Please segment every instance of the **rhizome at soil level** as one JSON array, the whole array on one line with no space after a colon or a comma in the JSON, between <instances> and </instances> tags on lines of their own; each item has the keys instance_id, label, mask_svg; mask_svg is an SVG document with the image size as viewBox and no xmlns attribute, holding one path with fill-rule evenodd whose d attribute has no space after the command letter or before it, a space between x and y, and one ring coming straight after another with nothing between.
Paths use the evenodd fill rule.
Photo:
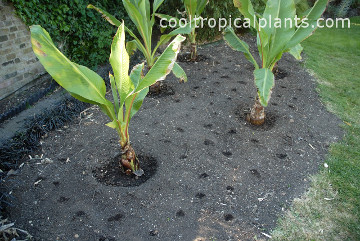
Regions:
<instances>
[{"instance_id":1,"label":"rhizome at soil level","mask_svg":"<svg viewBox=\"0 0 360 241\"><path fill-rule=\"evenodd\" d=\"M29 160L21 169L19 174L11 178L18 183L18 188L13 191L13 206L10 210L11 220L16 222L18 227L27 230L39 240L143 240L252 240L255 236L265 238L261 233L269 233L274 227L284 208L288 207L293 199L304 193L309 182L308 175L316 173L326 155L329 145L342 137L338 119L326 111L315 91L316 84L312 78L291 56L287 55L279 62L279 69L286 70L287 76L277 80L267 112L269 119L267 127L253 128L244 120L244 110L252 106L256 92L253 81L253 67L241 54L232 50L221 41L199 48L199 54L206 56L206 61L180 63L189 77L188 83L180 84L174 76L169 76L164 83L174 90L174 94L156 98L146 98L143 107L131 121L130 134L132 146L139 155L150 157L157 164L140 157L141 163L149 179L138 186L126 187L128 183L114 173L120 169L114 159L121 152L116 132L104 125L109 120L96 108L87 109L78 119L65 128L50 133L42 142L42 152L51 162L42 163L38 160ZM249 37L251 51L256 52L255 39ZM156 171L152 177L150 169L155 167Z\"/></svg>"}]
</instances>

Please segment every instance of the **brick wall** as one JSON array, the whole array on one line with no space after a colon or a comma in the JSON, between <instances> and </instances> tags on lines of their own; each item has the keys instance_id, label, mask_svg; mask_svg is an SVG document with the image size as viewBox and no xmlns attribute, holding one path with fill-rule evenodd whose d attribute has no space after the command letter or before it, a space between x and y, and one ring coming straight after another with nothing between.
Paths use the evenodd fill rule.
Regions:
<instances>
[{"instance_id":1,"label":"brick wall","mask_svg":"<svg viewBox=\"0 0 360 241\"><path fill-rule=\"evenodd\" d=\"M24 24L15 14L13 4L6 0L0 0L0 100L11 94L32 81L45 72L44 69L32 51L29 27Z\"/></svg>"}]
</instances>

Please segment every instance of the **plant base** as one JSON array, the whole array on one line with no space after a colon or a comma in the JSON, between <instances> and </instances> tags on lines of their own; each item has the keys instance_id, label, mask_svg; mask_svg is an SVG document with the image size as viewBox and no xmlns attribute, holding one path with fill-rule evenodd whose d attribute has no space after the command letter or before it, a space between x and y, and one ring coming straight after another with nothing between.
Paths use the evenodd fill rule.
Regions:
<instances>
[{"instance_id":1,"label":"plant base","mask_svg":"<svg viewBox=\"0 0 360 241\"><path fill-rule=\"evenodd\" d=\"M130 144L129 144L122 148L122 153L120 163L120 165L123 169L126 174L129 175L133 174L137 176L141 176L145 173L144 172L140 167L138 159L136 156L134 149L132 148Z\"/></svg>"},{"instance_id":2,"label":"plant base","mask_svg":"<svg viewBox=\"0 0 360 241\"><path fill-rule=\"evenodd\" d=\"M162 82L158 81L156 83L150 86L150 93L155 94L159 94L161 91L161 83Z\"/></svg>"},{"instance_id":3,"label":"plant base","mask_svg":"<svg viewBox=\"0 0 360 241\"><path fill-rule=\"evenodd\" d=\"M194 62L197 60L197 45L195 44L191 44L190 60Z\"/></svg>"},{"instance_id":4,"label":"plant base","mask_svg":"<svg viewBox=\"0 0 360 241\"><path fill-rule=\"evenodd\" d=\"M266 116L264 107L261 105L259 100L257 99L252 109L251 108L251 112L246 115L246 120L253 125L258 126L260 126L264 124L265 122L265 118Z\"/></svg>"}]
</instances>

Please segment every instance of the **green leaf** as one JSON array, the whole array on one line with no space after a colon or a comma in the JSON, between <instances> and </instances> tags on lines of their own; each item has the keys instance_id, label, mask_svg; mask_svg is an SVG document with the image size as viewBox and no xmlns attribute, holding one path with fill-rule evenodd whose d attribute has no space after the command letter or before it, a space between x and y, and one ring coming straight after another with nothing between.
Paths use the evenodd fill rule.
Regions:
<instances>
[{"instance_id":1,"label":"green leaf","mask_svg":"<svg viewBox=\"0 0 360 241\"><path fill-rule=\"evenodd\" d=\"M106 19L109 23L118 27L120 27L121 23L119 20L118 20L113 16L104 10L100 8L94 6L90 4L89 3L88 8L93 9L94 9L103 15L101 16ZM133 32L125 26L125 30L135 39L138 50L139 49L143 52L144 56L145 56L147 52L145 48L141 42ZM136 50L133 48L133 44L130 44L131 48L128 50ZM129 52L130 55L132 55L132 52Z\"/></svg>"},{"instance_id":2,"label":"green leaf","mask_svg":"<svg viewBox=\"0 0 360 241\"><path fill-rule=\"evenodd\" d=\"M113 69L116 84L120 98L120 107L124 104L126 98L132 90L132 84L130 78L128 74L129 70L129 56L126 50L125 43L125 39L124 22L118 29L113 41L111 48L110 63Z\"/></svg>"},{"instance_id":3,"label":"green leaf","mask_svg":"<svg viewBox=\"0 0 360 241\"><path fill-rule=\"evenodd\" d=\"M107 126L113 129L117 129L118 125L116 118L114 121L113 119L113 121L106 124L106 126Z\"/></svg>"},{"instance_id":4,"label":"green leaf","mask_svg":"<svg viewBox=\"0 0 360 241\"><path fill-rule=\"evenodd\" d=\"M105 84L102 78L93 71L84 66L82 66L72 62L58 50L52 41L48 32L38 25L34 25L30 27L31 33L31 41L33 48L35 54L48 72L60 85L74 96L78 96L82 98L82 101L86 101L92 103L108 105L109 101L105 98L106 90Z\"/></svg>"},{"instance_id":5,"label":"green leaf","mask_svg":"<svg viewBox=\"0 0 360 241\"><path fill-rule=\"evenodd\" d=\"M129 121L130 123L131 118L138 112L142 105L145 98L149 91L149 86L138 93L131 95L126 99L125 104L126 111L126 115L125 119ZM130 115L130 116L127 115L131 114ZM130 109L130 113L129 111Z\"/></svg>"},{"instance_id":6,"label":"green leaf","mask_svg":"<svg viewBox=\"0 0 360 241\"><path fill-rule=\"evenodd\" d=\"M109 76L111 87L112 92L115 108L115 114L117 115L119 112L120 107L119 106L120 103L119 102L118 94L115 80L114 76L110 73L109 72Z\"/></svg>"},{"instance_id":7,"label":"green leaf","mask_svg":"<svg viewBox=\"0 0 360 241\"><path fill-rule=\"evenodd\" d=\"M144 67L144 63L140 63L142 64L135 65L130 74L130 78L132 82L134 87L132 88L135 89L138 87L138 86L141 80L141 75Z\"/></svg>"},{"instance_id":8,"label":"green leaf","mask_svg":"<svg viewBox=\"0 0 360 241\"><path fill-rule=\"evenodd\" d=\"M191 23L187 23L187 25L183 27L180 27L174 30L167 34L161 35L160 39L157 44L153 51L152 58L154 58L157 50L161 45L165 44L170 41L172 37L181 34L190 34L192 30L191 25Z\"/></svg>"},{"instance_id":9,"label":"green leaf","mask_svg":"<svg viewBox=\"0 0 360 241\"><path fill-rule=\"evenodd\" d=\"M126 33L127 32L128 32L130 36L134 38L135 43L137 47L143 54L145 56L147 55L147 51L146 49L140 40L130 29L125 26ZM134 50L132 46L128 48L130 49L128 50ZM131 40L130 42L132 42ZM129 54L131 54L130 52Z\"/></svg>"},{"instance_id":10,"label":"green leaf","mask_svg":"<svg viewBox=\"0 0 360 241\"><path fill-rule=\"evenodd\" d=\"M302 59L301 54L303 50L303 46L302 48L301 44L299 44L289 50L289 53L293 56L298 60L301 60Z\"/></svg>"},{"instance_id":11,"label":"green leaf","mask_svg":"<svg viewBox=\"0 0 360 241\"><path fill-rule=\"evenodd\" d=\"M165 1L163 0L154 0L153 7L153 13L155 13L163 2Z\"/></svg>"},{"instance_id":12,"label":"green leaf","mask_svg":"<svg viewBox=\"0 0 360 241\"><path fill-rule=\"evenodd\" d=\"M197 4L197 0L184 0L184 4L186 9L186 11L189 17L194 18L195 14L196 14Z\"/></svg>"},{"instance_id":13,"label":"green leaf","mask_svg":"<svg viewBox=\"0 0 360 241\"><path fill-rule=\"evenodd\" d=\"M174 65L178 54L180 50L181 44L185 39L182 35L178 35L169 45L158 59L154 65L149 71L139 84L139 85L134 92L135 93L136 93L148 87L158 81L164 80L168 74L172 71Z\"/></svg>"},{"instance_id":14,"label":"green leaf","mask_svg":"<svg viewBox=\"0 0 360 241\"><path fill-rule=\"evenodd\" d=\"M91 4L90 3L87 7L87 8L96 10L97 11L103 15L101 16L105 19L111 24L118 27L121 25L121 21L120 21L110 14L104 10L100 8L96 7Z\"/></svg>"},{"instance_id":15,"label":"green leaf","mask_svg":"<svg viewBox=\"0 0 360 241\"><path fill-rule=\"evenodd\" d=\"M169 15L157 13L156 12L155 16L161 19L165 19L169 22L170 20L175 19L177 24L176 27L179 27L179 23L180 19L177 18Z\"/></svg>"},{"instance_id":16,"label":"green leaf","mask_svg":"<svg viewBox=\"0 0 360 241\"><path fill-rule=\"evenodd\" d=\"M315 30L317 26L317 22L325 10L326 6L327 6L328 0L318 0L314 5L306 16L306 18L309 20L305 22L307 23L302 23L297 30L296 30L291 39L288 43L286 47L286 49L291 49L311 35ZM308 27L306 27L306 24L308 24Z\"/></svg>"},{"instance_id":17,"label":"green leaf","mask_svg":"<svg viewBox=\"0 0 360 241\"><path fill-rule=\"evenodd\" d=\"M136 52L137 48L137 44L136 40L133 40L126 43L126 49L129 55L131 56Z\"/></svg>"},{"instance_id":18,"label":"green leaf","mask_svg":"<svg viewBox=\"0 0 360 241\"><path fill-rule=\"evenodd\" d=\"M235 33L232 27L227 27L224 33L224 38L228 45L233 49L237 51L243 52L246 58L254 65L257 70L259 67L256 61L250 52L248 44L238 38Z\"/></svg>"},{"instance_id":19,"label":"green leaf","mask_svg":"<svg viewBox=\"0 0 360 241\"><path fill-rule=\"evenodd\" d=\"M240 12L244 17L249 19L250 21L251 27L256 28L254 29L258 30L258 23L255 17L255 14L253 6L251 2L251 0L233 0L234 6L238 8Z\"/></svg>"},{"instance_id":20,"label":"green leaf","mask_svg":"<svg viewBox=\"0 0 360 241\"><path fill-rule=\"evenodd\" d=\"M276 57L279 53L284 51L286 46L288 42L292 37L294 33L295 24L293 22L291 27L290 24L286 24L286 19L294 20L296 12L295 4L293 0L290 1L286 0L268 0L266 6L263 17L269 21L265 28L260 31L265 31L270 40L263 41L263 46L266 45L269 47L268 52L263 48L267 52L263 54L267 57L264 60L264 67L270 67ZM275 25L276 20L281 20L281 28ZM269 19L271 19L271 25Z\"/></svg>"},{"instance_id":21,"label":"green leaf","mask_svg":"<svg viewBox=\"0 0 360 241\"><path fill-rule=\"evenodd\" d=\"M256 86L258 90L259 100L260 98L260 103L265 107L267 106L269 101L271 97L272 90L275 84L274 77L274 76L271 70L266 68L261 68L263 69L257 69L254 71L255 83Z\"/></svg>"},{"instance_id":22,"label":"green leaf","mask_svg":"<svg viewBox=\"0 0 360 241\"><path fill-rule=\"evenodd\" d=\"M179 82L187 82L188 80L187 76L185 72L179 64L175 62L172 70L173 74L178 78L179 78Z\"/></svg>"},{"instance_id":23,"label":"green leaf","mask_svg":"<svg viewBox=\"0 0 360 241\"><path fill-rule=\"evenodd\" d=\"M146 6L144 0L139 0L136 6L131 2L128 0L122 0L125 8L130 18L135 25L143 40L145 45L146 53L145 51L145 56L151 52L151 38L152 26L149 26L150 18L147 18Z\"/></svg>"},{"instance_id":24,"label":"green leaf","mask_svg":"<svg viewBox=\"0 0 360 241\"><path fill-rule=\"evenodd\" d=\"M198 0L196 12L197 17L201 17L200 16L204 10L206 6L209 2L209 0Z\"/></svg>"}]
</instances>

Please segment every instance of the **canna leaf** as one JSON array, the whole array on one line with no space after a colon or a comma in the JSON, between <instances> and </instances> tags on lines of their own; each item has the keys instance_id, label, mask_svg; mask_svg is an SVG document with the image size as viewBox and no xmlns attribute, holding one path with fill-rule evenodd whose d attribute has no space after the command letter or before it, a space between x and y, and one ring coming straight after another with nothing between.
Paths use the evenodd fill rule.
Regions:
<instances>
[{"instance_id":1,"label":"canna leaf","mask_svg":"<svg viewBox=\"0 0 360 241\"><path fill-rule=\"evenodd\" d=\"M150 21L150 19L146 18L147 14L146 12L144 0L139 0L141 1L134 5L130 0L122 0L123 4L130 18L135 25L142 38L143 39L146 51L145 54L148 55L151 51L151 29L148 25L148 21Z\"/></svg>"},{"instance_id":2,"label":"canna leaf","mask_svg":"<svg viewBox=\"0 0 360 241\"><path fill-rule=\"evenodd\" d=\"M82 97L84 101L101 104L107 104L109 101L105 99L106 89L103 79L93 71L84 66L82 66L72 62L58 50L52 41L48 32L38 25L34 25L30 27L31 33L31 42L35 54L48 72L59 84L71 94Z\"/></svg>"},{"instance_id":3,"label":"canna leaf","mask_svg":"<svg viewBox=\"0 0 360 241\"><path fill-rule=\"evenodd\" d=\"M263 68L261 69L257 69L254 71L255 83L256 86L258 90L259 100L260 98L260 103L265 107L267 106L269 101L271 97L272 90L275 84L274 77L274 76L271 70L267 68Z\"/></svg>"},{"instance_id":4,"label":"canna leaf","mask_svg":"<svg viewBox=\"0 0 360 241\"><path fill-rule=\"evenodd\" d=\"M156 46L153 51L152 57L154 58L157 50L160 46L170 41L172 37L173 37L179 34L190 34L192 30L191 25L191 23L186 23L188 24L184 27L180 27L174 30L167 34L162 35Z\"/></svg>"},{"instance_id":5,"label":"canna leaf","mask_svg":"<svg viewBox=\"0 0 360 241\"><path fill-rule=\"evenodd\" d=\"M286 19L295 19L296 10L294 1L282 0L268 0L266 6L263 16L266 19L271 19L271 23L267 24L265 28L260 31L265 31L270 39L264 42L269 42L269 48L268 53L264 53L266 56L263 67L269 67L273 62L276 57L281 52L283 52L287 44L292 37L294 33L295 24L293 22L291 27L289 23L286 23ZM281 20L281 26L280 28L274 24L277 20Z\"/></svg>"},{"instance_id":6,"label":"canna leaf","mask_svg":"<svg viewBox=\"0 0 360 241\"><path fill-rule=\"evenodd\" d=\"M165 0L154 0L153 7L153 13L157 13L156 12L160 6L164 1Z\"/></svg>"},{"instance_id":7,"label":"canna leaf","mask_svg":"<svg viewBox=\"0 0 360 241\"><path fill-rule=\"evenodd\" d=\"M179 64L175 62L172 70L173 74L178 78L179 78L179 82L186 82L188 81L186 73Z\"/></svg>"},{"instance_id":8,"label":"canna leaf","mask_svg":"<svg viewBox=\"0 0 360 241\"><path fill-rule=\"evenodd\" d=\"M114 121L113 119L113 121L106 124L105 125L113 129L117 129L118 125L116 118Z\"/></svg>"},{"instance_id":9,"label":"canna leaf","mask_svg":"<svg viewBox=\"0 0 360 241\"><path fill-rule=\"evenodd\" d=\"M304 21L295 32L292 37L291 39L286 46L286 49L291 49L311 35L315 30L317 26L317 22L325 10L326 6L327 6L328 0L317 0L314 5L306 16L307 20L305 24Z\"/></svg>"},{"instance_id":10,"label":"canna leaf","mask_svg":"<svg viewBox=\"0 0 360 241\"><path fill-rule=\"evenodd\" d=\"M136 51L137 49L137 44L136 40L133 40L126 43L126 50L131 57Z\"/></svg>"},{"instance_id":11,"label":"canna leaf","mask_svg":"<svg viewBox=\"0 0 360 241\"><path fill-rule=\"evenodd\" d=\"M144 63L140 63L142 64L135 65L130 74L130 78L133 84L133 90L136 89L139 84L141 80L141 75L144 68Z\"/></svg>"},{"instance_id":12,"label":"canna leaf","mask_svg":"<svg viewBox=\"0 0 360 241\"><path fill-rule=\"evenodd\" d=\"M127 122L130 122L131 118L138 112L142 105L145 98L149 91L149 86L138 93L133 94L128 97L125 102L126 114L126 115L125 119L129 121Z\"/></svg>"},{"instance_id":13,"label":"canna leaf","mask_svg":"<svg viewBox=\"0 0 360 241\"><path fill-rule=\"evenodd\" d=\"M189 15L189 18L193 19L196 13L197 5L197 0L184 0L184 4L186 9L187 14Z\"/></svg>"},{"instance_id":14,"label":"canna leaf","mask_svg":"<svg viewBox=\"0 0 360 241\"><path fill-rule=\"evenodd\" d=\"M119 113L120 105L119 107L120 102L119 104L119 99L118 95L117 88L114 76L110 73L109 72L109 76L111 87L112 92L115 108L115 113L116 115Z\"/></svg>"},{"instance_id":15,"label":"canna leaf","mask_svg":"<svg viewBox=\"0 0 360 241\"><path fill-rule=\"evenodd\" d=\"M95 5L89 4L87 7L87 8L96 10L97 11L103 15L101 16L111 24L118 27L121 25L121 21L120 21L110 14L104 10L100 8L93 6Z\"/></svg>"},{"instance_id":16,"label":"canna leaf","mask_svg":"<svg viewBox=\"0 0 360 241\"><path fill-rule=\"evenodd\" d=\"M140 92L142 90L148 87L158 81L164 80L167 75L172 71L174 65L178 54L180 50L181 44L185 39L185 37L178 35L169 45L162 54L157 60L153 67L151 68L147 74L141 81L138 86L135 90L134 93Z\"/></svg>"},{"instance_id":17,"label":"canna leaf","mask_svg":"<svg viewBox=\"0 0 360 241\"><path fill-rule=\"evenodd\" d=\"M231 48L238 51L243 52L246 58L254 65L257 70L259 67L256 61L250 52L248 44L238 38L235 33L232 27L227 27L224 33L224 38L225 40Z\"/></svg>"},{"instance_id":18,"label":"canna leaf","mask_svg":"<svg viewBox=\"0 0 360 241\"><path fill-rule=\"evenodd\" d=\"M249 19L251 26L257 30L258 30L258 24L257 20L255 16L255 12L253 6L251 2L251 0L233 0L234 6L238 8L240 12L245 18Z\"/></svg>"},{"instance_id":19,"label":"canna leaf","mask_svg":"<svg viewBox=\"0 0 360 241\"><path fill-rule=\"evenodd\" d=\"M130 78L128 74L129 70L129 56L127 52L126 53L125 41L124 22L119 28L114 38L111 48L110 63L114 72L114 75L116 84L120 98L120 107L124 104L126 97L130 94L132 85Z\"/></svg>"},{"instance_id":20,"label":"canna leaf","mask_svg":"<svg viewBox=\"0 0 360 241\"><path fill-rule=\"evenodd\" d=\"M289 50L289 53L293 56L298 60L301 60L302 59L301 54L303 50L303 46L302 48L301 44L299 44Z\"/></svg>"},{"instance_id":21,"label":"canna leaf","mask_svg":"<svg viewBox=\"0 0 360 241\"><path fill-rule=\"evenodd\" d=\"M154 15L161 19L166 19L167 22L168 20L168 22L173 19L175 19L177 24L176 27L179 27L179 23L180 19L169 15L157 13Z\"/></svg>"},{"instance_id":22,"label":"canna leaf","mask_svg":"<svg viewBox=\"0 0 360 241\"><path fill-rule=\"evenodd\" d=\"M198 0L196 12L196 15L199 15L196 17L199 17L204 10L206 6L209 2L209 0Z\"/></svg>"},{"instance_id":23,"label":"canna leaf","mask_svg":"<svg viewBox=\"0 0 360 241\"><path fill-rule=\"evenodd\" d=\"M112 120L116 117L113 104L105 98L106 90L105 84L102 78L93 71L84 66L82 66L72 62L57 49L47 31L37 24L30 27L31 33L31 41L35 55L36 55L44 67L54 80L66 90L75 98L83 102L94 104L98 105L104 113L106 113Z\"/></svg>"}]
</instances>

